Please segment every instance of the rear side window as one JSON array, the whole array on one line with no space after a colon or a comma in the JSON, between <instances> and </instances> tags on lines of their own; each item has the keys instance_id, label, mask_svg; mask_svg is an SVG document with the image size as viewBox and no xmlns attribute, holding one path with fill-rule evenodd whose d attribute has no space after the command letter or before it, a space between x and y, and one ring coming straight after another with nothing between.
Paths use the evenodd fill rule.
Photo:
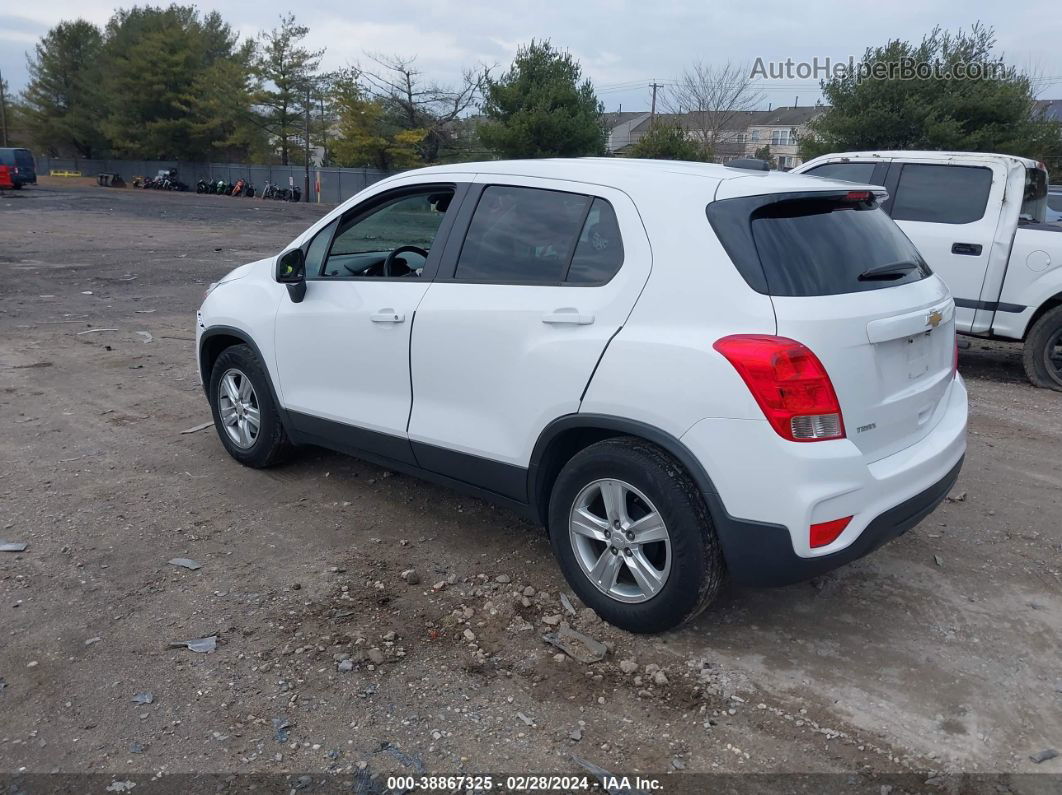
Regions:
<instances>
[{"instance_id":1,"label":"rear side window","mask_svg":"<svg viewBox=\"0 0 1062 795\"><path fill-rule=\"evenodd\" d=\"M872 200L852 199L845 194L802 194L759 196L722 200L708 205L708 219L734 264L755 291L775 296L826 296L886 288L925 279L932 273L909 239Z\"/></svg>"},{"instance_id":2,"label":"rear side window","mask_svg":"<svg viewBox=\"0 0 1062 795\"><path fill-rule=\"evenodd\" d=\"M31 152L26 149L16 149L14 151L15 163L21 168L32 168L34 165L34 161Z\"/></svg>"},{"instance_id":3,"label":"rear side window","mask_svg":"<svg viewBox=\"0 0 1062 795\"><path fill-rule=\"evenodd\" d=\"M455 277L462 280L510 283L554 283L560 281L571 257L590 201L587 196L539 189L490 185L482 194L470 224L458 261Z\"/></svg>"},{"instance_id":4,"label":"rear side window","mask_svg":"<svg viewBox=\"0 0 1062 795\"><path fill-rule=\"evenodd\" d=\"M583 226L567 276L567 282L582 284L596 284L608 282L619 269L623 259L623 246L618 223L612 206L603 199L595 198Z\"/></svg>"},{"instance_id":5,"label":"rear side window","mask_svg":"<svg viewBox=\"0 0 1062 795\"><path fill-rule=\"evenodd\" d=\"M818 177L836 179L866 184L871 183L875 167L875 163L829 163L810 169L805 173Z\"/></svg>"},{"instance_id":6,"label":"rear side window","mask_svg":"<svg viewBox=\"0 0 1062 795\"><path fill-rule=\"evenodd\" d=\"M541 189L509 186L489 186L482 193L464 240L455 272L455 279L478 282L533 284L558 284L566 280L578 284L596 284L610 280L622 263L623 249L615 214L607 201L579 194Z\"/></svg>"},{"instance_id":7,"label":"rear side window","mask_svg":"<svg viewBox=\"0 0 1062 795\"><path fill-rule=\"evenodd\" d=\"M895 220L921 221L938 223L963 224L979 220L984 216L992 181L992 171L982 167L919 164L903 164L891 213Z\"/></svg>"}]
</instances>

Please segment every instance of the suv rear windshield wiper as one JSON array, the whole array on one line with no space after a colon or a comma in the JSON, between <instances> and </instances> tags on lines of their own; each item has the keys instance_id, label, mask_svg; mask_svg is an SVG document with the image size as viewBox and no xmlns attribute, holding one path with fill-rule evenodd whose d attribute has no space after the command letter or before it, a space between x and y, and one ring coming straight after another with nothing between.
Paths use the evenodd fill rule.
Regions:
<instances>
[{"instance_id":1,"label":"suv rear windshield wiper","mask_svg":"<svg viewBox=\"0 0 1062 795\"><path fill-rule=\"evenodd\" d=\"M859 274L858 278L860 281L881 280L889 280L901 278L908 272L921 268L921 263L910 260L905 260L896 262L884 264L872 267Z\"/></svg>"}]
</instances>

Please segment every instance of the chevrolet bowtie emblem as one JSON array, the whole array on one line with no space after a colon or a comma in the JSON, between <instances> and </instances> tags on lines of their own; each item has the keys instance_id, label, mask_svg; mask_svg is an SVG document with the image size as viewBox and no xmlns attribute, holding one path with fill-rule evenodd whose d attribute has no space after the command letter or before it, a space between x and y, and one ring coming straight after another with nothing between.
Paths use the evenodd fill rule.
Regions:
<instances>
[{"instance_id":1,"label":"chevrolet bowtie emblem","mask_svg":"<svg viewBox=\"0 0 1062 795\"><path fill-rule=\"evenodd\" d=\"M927 322L932 328L936 328L943 320L943 315L939 311L933 310L927 317Z\"/></svg>"}]
</instances>

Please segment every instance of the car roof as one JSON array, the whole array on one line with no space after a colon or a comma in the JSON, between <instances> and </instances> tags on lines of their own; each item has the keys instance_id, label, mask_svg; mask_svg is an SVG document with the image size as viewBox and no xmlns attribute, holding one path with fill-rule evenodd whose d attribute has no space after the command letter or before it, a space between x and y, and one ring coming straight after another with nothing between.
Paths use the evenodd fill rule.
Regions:
<instances>
[{"instance_id":1,"label":"car roof","mask_svg":"<svg viewBox=\"0 0 1062 795\"><path fill-rule=\"evenodd\" d=\"M756 171L716 164L685 161L595 157L591 158L557 158L468 162L434 166L405 172L401 176L445 177L452 175L492 175L563 180L616 188L634 196L699 179L711 180L713 188L724 182L728 182L726 195L733 196L806 190L824 190L841 186L852 190L853 183L776 171Z\"/></svg>"},{"instance_id":2,"label":"car roof","mask_svg":"<svg viewBox=\"0 0 1062 795\"><path fill-rule=\"evenodd\" d=\"M1041 167L1037 161L1028 158L1004 154L954 151L916 150L878 150L876 151L860 151L831 153L813 159L807 162L850 160L872 161L877 160L924 160L947 161L955 160L1006 161L1018 163L1027 168Z\"/></svg>"}]
</instances>

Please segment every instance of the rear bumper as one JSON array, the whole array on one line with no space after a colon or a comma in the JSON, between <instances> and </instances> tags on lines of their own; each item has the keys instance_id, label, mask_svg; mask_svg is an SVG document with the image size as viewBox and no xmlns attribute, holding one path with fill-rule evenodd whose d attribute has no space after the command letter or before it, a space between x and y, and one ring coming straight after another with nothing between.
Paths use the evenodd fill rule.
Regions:
<instances>
[{"instance_id":1,"label":"rear bumper","mask_svg":"<svg viewBox=\"0 0 1062 795\"><path fill-rule=\"evenodd\" d=\"M684 444L700 460L716 493L707 495L728 567L737 583L780 586L812 577L867 554L917 524L943 500L959 473L966 449L967 395L961 378L955 377L932 419L932 429L917 444L869 464L857 446L848 439L810 444L786 442L765 421L718 419L702 420L681 437ZM846 517L852 518L840 536L825 547L810 547L809 526Z\"/></svg>"},{"instance_id":2,"label":"rear bumper","mask_svg":"<svg viewBox=\"0 0 1062 795\"><path fill-rule=\"evenodd\" d=\"M868 554L920 523L944 500L958 478L963 462L963 456L944 477L926 489L873 519L853 543L841 551L814 558L799 557L795 554L788 530L783 526L739 520L728 516L716 521L716 528L725 551L727 564L732 578L739 584L762 587L782 586L811 579Z\"/></svg>"}]
</instances>

